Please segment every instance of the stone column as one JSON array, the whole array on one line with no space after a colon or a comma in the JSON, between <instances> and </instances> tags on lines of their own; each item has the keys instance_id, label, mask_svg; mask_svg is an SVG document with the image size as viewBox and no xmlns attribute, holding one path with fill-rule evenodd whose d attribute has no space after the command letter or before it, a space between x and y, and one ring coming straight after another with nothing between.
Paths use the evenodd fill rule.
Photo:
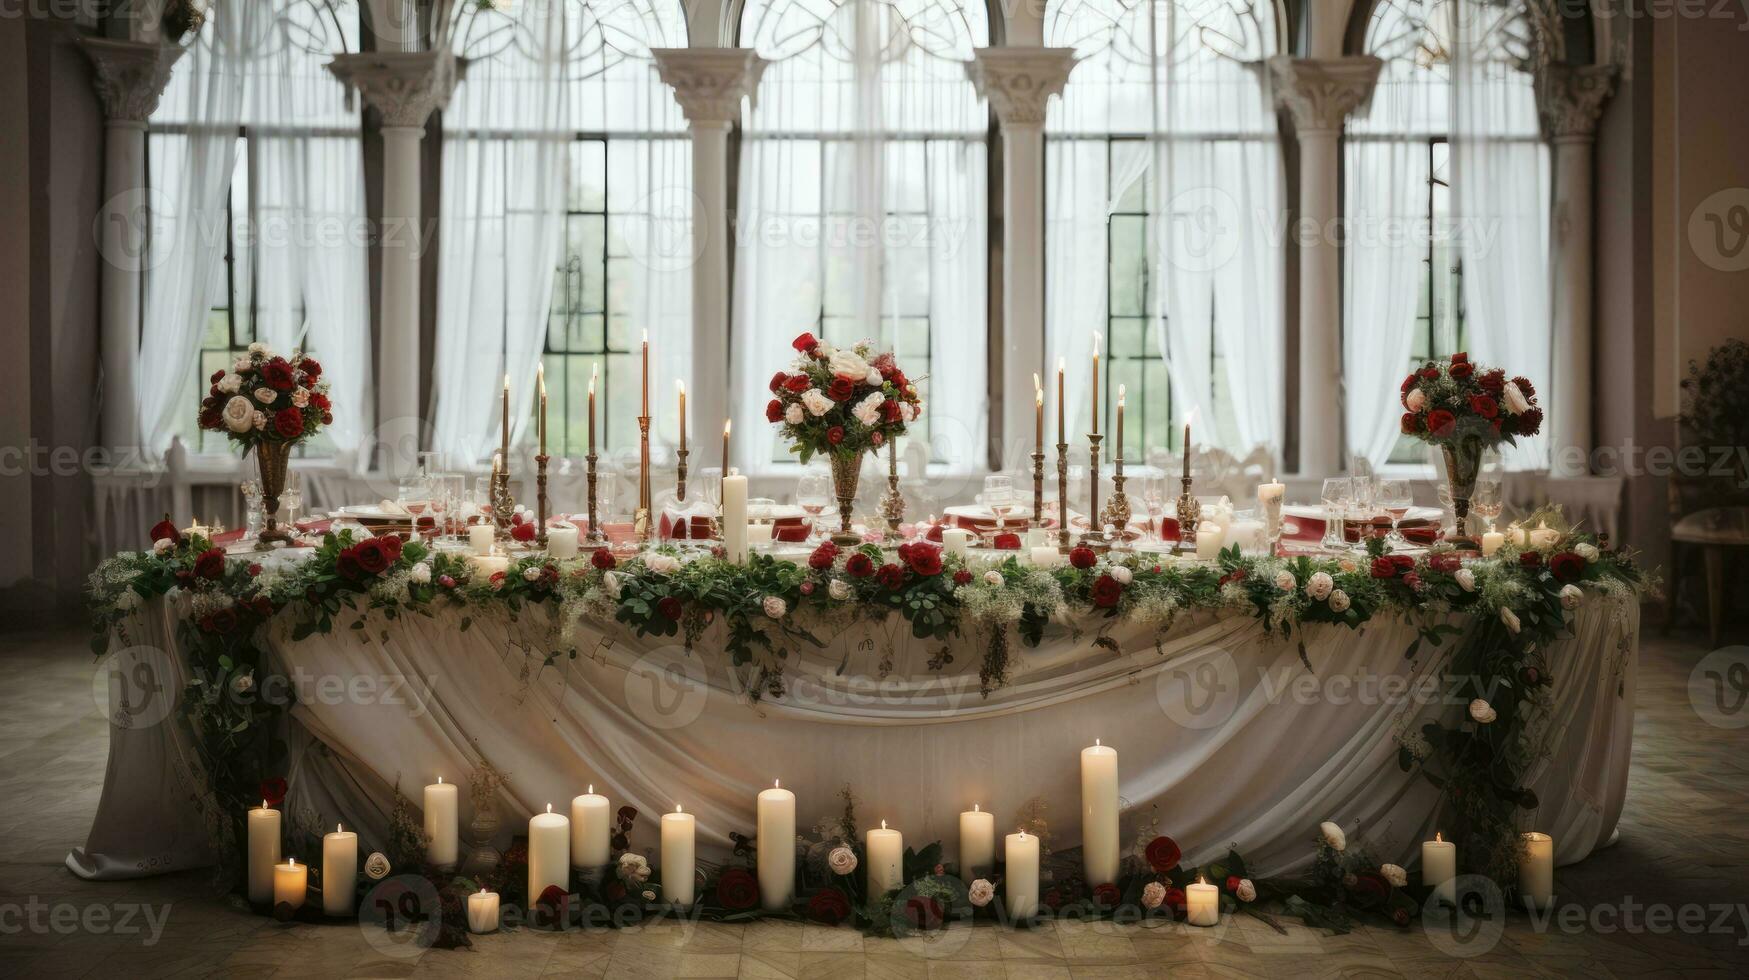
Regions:
<instances>
[{"instance_id":1,"label":"stone column","mask_svg":"<svg viewBox=\"0 0 1749 980\"><path fill-rule=\"evenodd\" d=\"M1346 116L1369 99L1383 62L1371 55L1317 60L1277 56L1270 59L1277 99L1291 113L1300 147L1299 228L1300 268L1298 396L1295 424L1298 444L1298 475L1308 478L1327 476L1343 469L1340 413L1330 412L1331 394L1341 390L1341 251L1332 233L1340 221L1338 144Z\"/></svg>"},{"instance_id":2,"label":"stone column","mask_svg":"<svg viewBox=\"0 0 1749 980\"><path fill-rule=\"evenodd\" d=\"M417 52L385 52L337 55L328 67L342 82L356 87L383 118L384 161L382 217L379 232L381 251L381 303L379 356L376 368L381 466L393 478L415 470L424 430L424 407L420 391L420 274L422 253L421 163L420 144L429 115L446 105L458 76L458 62L448 49Z\"/></svg>"},{"instance_id":3,"label":"stone column","mask_svg":"<svg viewBox=\"0 0 1749 980\"><path fill-rule=\"evenodd\" d=\"M1542 400L1548 411L1552 441L1551 464L1554 476L1580 476L1590 473L1589 457L1593 446L1593 284L1594 141L1598 116L1613 87L1617 66L1550 64L1537 72L1536 91L1543 132L1552 144L1551 311L1552 361L1548 395Z\"/></svg>"},{"instance_id":4,"label":"stone column","mask_svg":"<svg viewBox=\"0 0 1749 980\"><path fill-rule=\"evenodd\" d=\"M147 120L155 110L177 59L184 50L178 45L84 37L77 42L95 66L94 82L106 113L104 177L104 202L97 216L97 236L102 263L101 286L102 441L118 453L118 462L131 463L132 450L140 444L136 377L141 325L142 274L146 266L151 210L145 178Z\"/></svg>"},{"instance_id":5,"label":"stone column","mask_svg":"<svg viewBox=\"0 0 1749 980\"><path fill-rule=\"evenodd\" d=\"M747 48L678 48L651 50L660 78L669 85L688 122L691 139L692 204L692 385L690 395L696 432L709 436L730 413L731 353L729 348L730 288L728 272L729 210L727 175L727 140L739 117L742 101L753 97L767 62Z\"/></svg>"},{"instance_id":6,"label":"stone column","mask_svg":"<svg viewBox=\"0 0 1749 980\"><path fill-rule=\"evenodd\" d=\"M1048 98L1061 92L1076 62L1073 49L1051 47L997 47L980 49L965 67L972 82L994 110L1001 126L1003 142L1003 249L1001 371L993 392L1000 405L1000 457L995 463L1008 470L1027 471L1033 428L1033 374L1046 374L1044 216L1044 123Z\"/></svg>"}]
</instances>

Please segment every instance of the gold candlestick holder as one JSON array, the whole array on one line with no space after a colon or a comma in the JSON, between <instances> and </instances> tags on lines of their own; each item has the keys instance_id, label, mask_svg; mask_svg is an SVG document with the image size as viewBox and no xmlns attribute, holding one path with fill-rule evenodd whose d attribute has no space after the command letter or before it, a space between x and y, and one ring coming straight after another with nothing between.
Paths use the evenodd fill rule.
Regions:
<instances>
[{"instance_id":1,"label":"gold candlestick holder","mask_svg":"<svg viewBox=\"0 0 1749 980\"><path fill-rule=\"evenodd\" d=\"M1089 527L1081 540L1081 545L1097 549L1105 546L1106 542L1103 536L1103 520L1099 503L1100 447L1103 436L1098 433L1089 433L1090 457L1090 496Z\"/></svg>"},{"instance_id":2,"label":"gold candlestick holder","mask_svg":"<svg viewBox=\"0 0 1749 980\"><path fill-rule=\"evenodd\" d=\"M880 511L886 523L889 534L897 537L905 509L905 504L900 492L896 453L896 441L889 446L889 472L887 480L887 489L880 501Z\"/></svg>"},{"instance_id":3,"label":"gold candlestick holder","mask_svg":"<svg viewBox=\"0 0 1749 980\"><path fill-rule=\"evenodd\" d=\"M585 541L585 547L592 548L606 547L607 539L602 529L598 513L598 455L592 447L586 457L587 511L589 528Z\"/></svg>"},{"instance_id":4,"label":"gold candlestick holder","mask_svg":"<svg viewBox=\"0 0 1749 980\"><path fill-rule=\"evenodd\" d=\"M1200 508L1192 492L1193 480L1187 473L1181 479L1182 491L1177 501L1177 517L1179 524L1179 547L1182 548L1183 542L1194 533L1200 520Z\"/></svg>"},{"instance_id":5,"label":"gold candlestick holder","mask_svg":"<svg viewBox=\"0 0 1749 980\"><path fill-rule=\"evenodd\" d=\"M1057 472L1059 487L1059 523L1058 542L1059 550L1066 551L1070 545L1070 517L1068 508L1069 490L1067 443L1059 441L1056 445L1057 453Z\"/></svg>"},{"instance_id":6,"label":"gold candlestick holder","mask_svg":"<svg viewBox=\"0 0 1749 980\"><path fill-rule=\"evenodd\" d=\"M677 473L676 496L677 502L684 503L687 493L688 463L687 461L690 451L684 448L676 449L677 463Z\"/></svg>"},{"instance_id":7,"label":"gold candlestick holder","mask_svg":"<svg viewBox=\"0 0 1749 980\"><path fill-rule=\"evenodd\" d=\"M650 415L640 415L638 419L640 438L640 456L638 501L634 516L634 531L640 543L646 544L650 541L652 500L649 432L652 419Z\"/></svg>"},{"instance_id":8,"label":"gold candlestick holder","mask_svg":"<svg viewBox=\"0 0 1749 980\"><path fill-rule=\"evenodd\" d=\"M1114 525L1117 529L1120 541L1126 540L1127 528L1133 512L1124 489L1126 477L1123 472L1123 459L1120 446L1114 460L1114 491L1101 515L1101 525Z\"/></svg>"},{"instance_id":9,"label":"gold candlestick holder","mask_svg":"<svg viewBox=\"0 0 1749 980\"><path fill-rule=\"evenodd\" d=\"M502 541L510 539L515 507L515 501L510 489L510 477L507 460L494 477L491 492L491 504L493 508L493 521L496 529L495 537Z\"/></svg>"},{"instance_id":10,"label":"gold candlestick holder","mask_svg":"<svg viewBox=\"0 0 1749 980\"><path fill-rule=\"evenodd\" d=\"M548 466L549 456L543 452L535 456L537 467L537 518L536 543L544 550L547 544L547 526L549 502L548 493Z\"/></svg>"},{"instance_id":11,"label":"gold candlestick holder","mask_svg":"<svg viewBox=\"0 0 1749 980\"><path fill-rule=\"evenodd\" d=\"M1033 469L1033 515L1029 527L1034 528L1042 528L1044 524L1043 512L1044 504L1044 463L1045 455L1041 445L1032 453Z\"/></svg>"}]
</instances>

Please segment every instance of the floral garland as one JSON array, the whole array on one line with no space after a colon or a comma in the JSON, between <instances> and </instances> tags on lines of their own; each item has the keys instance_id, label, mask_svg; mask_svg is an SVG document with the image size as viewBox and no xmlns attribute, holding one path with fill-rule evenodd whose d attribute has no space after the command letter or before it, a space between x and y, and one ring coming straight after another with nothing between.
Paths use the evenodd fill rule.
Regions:
<instances>
[{"instance_id":1,"label":"floral garland","mask_svg":"<svg viewBox=\"0 0 1749 980\"><path fill-rule=\"evenodd\" d=\"M1513 819L1538 801L1520 782L1534 755L1525 727L1550 683L1541 650L1568 630L1566 616L1592 593L1633 601L1654 585L1627 554L1600 549L1593 539L1565 530L1546 551L1508 546L1487 559L1437 549L1420 556L1386 555L1376 540L1365 557L1246 557L1233 548L1211 563L1164 563L1154 556L1073 549L1066 566L1039 569L1011 557L967 559L927 542L903 544L891 554L872 544L846 549L824 542L801 564L757 554L744 565L659 548L622 561L605 549L565 562L529 554L487 578L476 577L466 558L388 536L355 540L349 531L326 535L312 557L272 573L177 531L167 520L154 529L151 552L119 555L102 563L89 581L96 651L101 655L142 601L168 595L187 602L178 630L192 673L185 711L200 740L220 807L240 815L263 781L284 772L278 706L241 696L266 680L261 628L285 614L294 640L331 631L350 614L347 628L365 630L371 618L461 610L464 631L476 610L501 609L514 618L530 605L557 607L551 658L575 655L576 624L618 622L639 635L682 636L689 647L720 617L730 664L753 672L748 691L781 697L784 663L800 644L824 646L809 628L901 616L917 638L947 640L974 628L990 635L981 677L987 694L1006 678L1011 626L1029 647L1040 643L1046 623L1088 616L1153 624L1162 635L1180 613L1201 610L1255 617L1267 632L1286 638L1316 623L1359 629L1378 616L1401 616L1419 629L1407 655L1456 637L1449 670L1473 689L1469 718L1449 726L1435 722L1401 738L1400 764L1439 785L1457 812L1469 859L1503 881L1517 862ZM1107 625L1093 642L1115 647ZM1450 622L1453 613L1467 614L1467 629Z\"/></svg>"}]
</instances>

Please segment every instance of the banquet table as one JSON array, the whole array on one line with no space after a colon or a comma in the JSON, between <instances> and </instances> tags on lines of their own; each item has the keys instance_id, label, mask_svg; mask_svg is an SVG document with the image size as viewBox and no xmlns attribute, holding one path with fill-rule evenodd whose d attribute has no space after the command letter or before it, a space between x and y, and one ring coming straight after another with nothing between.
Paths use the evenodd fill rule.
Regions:
<instances>
[{"instance_id":1,"label":"banquet table","mask_svg":"<svg viewBox=\"0 0 1749 980\"><path fill-rule=\"evenodd\" d=\"M268 653L300 694L289 714L288 827L356 826L365 852L385 847L395 788L418 805L421 787L439 777L461 784L482 761L507 774L500 847L548 802L561 812L587 785L641 811L631 844L656 859L657 816L680 804L696 816L701 857L726 856L731 832L752 833L755 795L777 779L796 792L802 831L841 811L840 789L851 787L864 825L884 819L916 847L937 839L957 851L957 814L975 803L1012 827L1039 802L1056 850L1080 844L1078 751L1098 739L1119 750L1125 841L1147 820L1178 840L1193 863L1239 846L1260 875L1294 871L1310 862L1319 821L1336 820L1381 860L1407 863L1439 827L1437 790L1397 765L1398 737L1436 716L1452 722L1466 707L1441 685L1442 653L1404 654L1418 633L1408 621L1377 619L1362 630L1314 624L1296 642L1267 634L1253 617L1210 611L1183 614L1168 630L1115 618L1051 623L1037 648L1014 641L1010 682L982 697L977 676L985 641L974 631L949 643L913 639L900 620L819 626L822 645L791 644L782 696L752 697L723 653L720 622L688 649L681 643L583 619L572 638L579 656L553 659L552 606L474 615L467 630L453 609L293 640L283 620L265 627ZM1611 839L1625 797L1633 724L1640 612L1628 599L1599 598L1574 613L1572 634L1547 652L1554 693L1532 735L1543 750L1528 782L1542 802L1525 825L1554 835L1559 863L1578 861ZM111 749L104 790L86 845L68 854L67 865L84 878L127 878L210 864L208 818L194 738L177 712L127 703L128 683L112 683ZM123 626L131 646L109 662L123 677L149 663L163 692L181 691L188 665L177 647L178 598L143 603ZM466 840L472 811L464 791L460 823Z\"/></svg>"}]
</instances>

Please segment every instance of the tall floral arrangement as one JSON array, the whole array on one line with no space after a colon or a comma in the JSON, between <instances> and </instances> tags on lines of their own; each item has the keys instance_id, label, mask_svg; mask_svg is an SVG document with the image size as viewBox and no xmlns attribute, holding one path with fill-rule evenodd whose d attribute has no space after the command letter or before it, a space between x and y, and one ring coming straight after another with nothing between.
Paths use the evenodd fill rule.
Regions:
<instances>
[{"instance_id":1,"label":"tall floral arrangement","mask_svg":"<svg viewBox=\"0 0 1749 980\"><path fill-rule=\"evenodd\" d=\"M1401 386L1401 400L1405 411L1401 420L1401 432L1435 445L1447 446L1459 443L1472 443L1484 446L1515 443L1516 437L1534 435L1539 431L1544 417L1531 382L1521 376L1508 379L1503 369L1484 368L1470 362L1467 353L1460 352L1443 361L1429 361L1406 377Z\"/></svg>"},{"instance_id":2,"label":"tall floral arrangement","mask_svg":"<svg viewBox=\"0 0 1749 980\"><path fill-rule=\"evenodd\" d=\"M235 361L229 370L219 369L209 378L209 392L201 404L198 420L201 429L223 433L246 451L263 443L295 443L318 433L322 427L333 423L331 407L319 362L295 349L289 358L277 354L260 343L253 343Z\"/></svg>"},{"instance_id":3,"label":"tall floral arrangement","mask_svg":"<svg viewBox=\"0 0 1749 980\"><path fill-rule=\"evenodd\" d=\"M912 382L899 367L891 351L875 353L867 340L842 350L805 332L791 342L798 354L787 371L776 372L769 384L773 397L767 407L767 420L778 425L804 464L814 456L857 457L864 451L879 448L906 432L907 425L919 416L923 405Z\"/></svg>"}]
</instances>

